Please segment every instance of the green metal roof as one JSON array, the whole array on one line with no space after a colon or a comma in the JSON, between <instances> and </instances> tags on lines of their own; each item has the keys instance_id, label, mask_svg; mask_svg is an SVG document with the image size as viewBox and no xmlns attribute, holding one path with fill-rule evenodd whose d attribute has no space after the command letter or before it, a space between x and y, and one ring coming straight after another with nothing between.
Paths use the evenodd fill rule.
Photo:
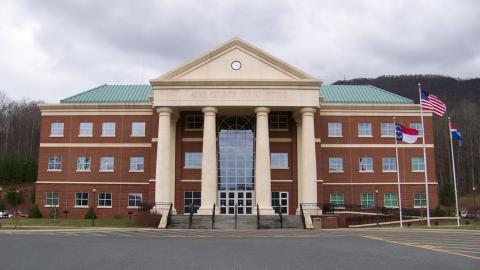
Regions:
<instances>
[{"instance_id":1,"label":"green metal roof","mask_svg":"<svg viewBox=\"0 0 480 270\"><path fill-rule=\"evenodd\" d=\"M406 98L382 89L371 85L322 85L320 89L320 95L324 97L323 103L348 103L357 104L361 103L365 104L414 104L413 100Z\"/></svg>"},{"instance_id":2,"label":"green metal roof","mask_svg":"<svg viewBox=\"0 0 480 270\"><path fill-rule=\"evenodd\" d=\"M320 95L324 97L323 103L349 103L356 104L360 103L367 104L413 104L413 101L409 99L370 85L322 85L320 89ZM150 85L109 85L105 84L59 101L62 103L142 103L149 102L149 98L152 94L152 89Z\"/></svg>"},{"instance_id":3,"label":"green metal roof","mask_svg":"<svg viewBox=\"0 0 480 270\"><path fill-rule=\"evenodd\" d=\"M152 89L150 85L109 85L105 84L89 90L59 101L62 103L141 103L148 102L150 97L152 93Z\"/></svg>"}]
</instances>

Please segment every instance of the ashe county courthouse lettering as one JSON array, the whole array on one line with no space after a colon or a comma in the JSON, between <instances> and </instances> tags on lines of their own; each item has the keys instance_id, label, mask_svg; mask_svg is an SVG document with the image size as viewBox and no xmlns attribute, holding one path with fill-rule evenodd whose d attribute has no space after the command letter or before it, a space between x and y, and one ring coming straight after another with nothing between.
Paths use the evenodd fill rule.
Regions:
<instances>
[{"instance_id":1,"label":"ashe county courthouse lettering","mask_svg":"<svg viewBox=\"0 0 480 270\"><path fill-rule=\"evenodd\" d=\"M36 201L46 216L53 206L70 217L82 218L92 206L99 218L110 218L116 215L126 216L146 203L158 205L152 210L163 211L163 205L172 205L172 212L181 215L189 212L192 204L197 215L211 215L214 208L217 215L256 215L272 215L279 211L286 215L297 215L301 204L314 205L319 211L328 203L341 210L345 205L357 205L362 208L398 208L397 169L400 173L402 206L406 208L425 208L424 163L421 138L414 144L398 144L399 155L398 166L396 158L394 116L396 121L425 133L427 152L430 208L435 208L438 203L435 173L431 111L425 112L425 129L421 126L420 107L411 100L372 86L346 85L322 85L321 81L239 39L233 39L197 58L155 79L148 85L103 85L62 100L57 104L41 104L41 137L38 179L36 183Z\"/></svg>"}]
</instances>

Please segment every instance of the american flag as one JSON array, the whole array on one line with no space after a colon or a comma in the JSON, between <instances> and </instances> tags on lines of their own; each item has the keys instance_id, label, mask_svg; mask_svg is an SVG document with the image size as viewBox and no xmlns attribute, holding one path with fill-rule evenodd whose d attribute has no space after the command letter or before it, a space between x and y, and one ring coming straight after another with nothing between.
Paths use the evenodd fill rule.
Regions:
<instances>
[{"instance_id":1,"label":"american flag","mask_svg":"<svg viewBox=\"0 0 480 270\"><path fill-rule=\"evenodd\" d=\"M440 116L444 116L444 115L447 110L446 105L439 99L434 95L427 92L428 91L421 90L421 96L420 101L422 108L430 110L432 110L434 114Z\"/></svg>"}]
</instances>

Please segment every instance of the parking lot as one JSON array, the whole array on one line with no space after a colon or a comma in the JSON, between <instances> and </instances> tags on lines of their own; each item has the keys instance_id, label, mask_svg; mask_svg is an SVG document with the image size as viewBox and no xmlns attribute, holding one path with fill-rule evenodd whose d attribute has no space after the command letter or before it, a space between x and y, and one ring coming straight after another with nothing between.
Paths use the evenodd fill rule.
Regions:
<instances>
[{"instance_id":1,"label":"parking lot","mask_svg":"<svg viewBox=\"0 0 480 270\"><path fill-rule=\"evenodd\" d=\"M407 229L403 230L393 229L349 229L316 231L296 230L255 230L249 231L219 230L177 230L131 229L111 230L101 229L85 230L0 230L0 259L2 263L2 269L171 269L365 269L474 269L480 269L480 232L474 231Z\"/></svg>"}]
</instances>

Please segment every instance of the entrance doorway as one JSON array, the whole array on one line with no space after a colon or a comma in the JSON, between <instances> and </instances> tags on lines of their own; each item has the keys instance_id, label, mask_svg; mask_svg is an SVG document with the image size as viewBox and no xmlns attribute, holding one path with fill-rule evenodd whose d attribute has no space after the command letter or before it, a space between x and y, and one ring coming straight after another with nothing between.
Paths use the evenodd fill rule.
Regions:
<instances>
[{"instance_id":1,"label":"entrance doorway","mask_svg":"<svg viewBox=\"0 0 480 270\"><path fill-rule=\"evenodd\" d=\"M220 205L220 214L224 214L231 215L235 214L235 206L237 206L237 212L239 215L248 214L252 214L253 204L253 191L219 191Z\"/></svg>"}]
</instances>

